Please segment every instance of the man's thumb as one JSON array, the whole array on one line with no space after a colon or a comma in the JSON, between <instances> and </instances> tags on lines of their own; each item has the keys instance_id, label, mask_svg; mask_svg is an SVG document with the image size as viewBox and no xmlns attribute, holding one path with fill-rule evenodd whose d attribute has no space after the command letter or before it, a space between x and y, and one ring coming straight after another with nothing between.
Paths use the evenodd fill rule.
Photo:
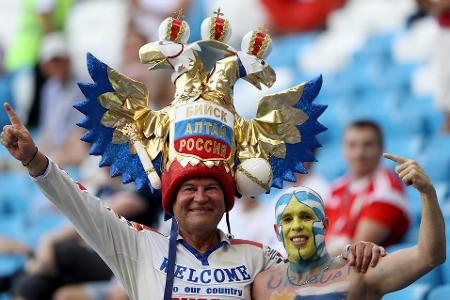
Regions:
<instances>
[{"instance_id":1,"label":"man's thumb","mask_svg":"<svg viewBox=\"0 0 450 300\"><path fill-rule=\"evenodd\" d=\"M23 141L27 140L28 136L24 131L20 129L14 128L13 131L14 136L19 140Z\"/></svg>"}]
</instances>

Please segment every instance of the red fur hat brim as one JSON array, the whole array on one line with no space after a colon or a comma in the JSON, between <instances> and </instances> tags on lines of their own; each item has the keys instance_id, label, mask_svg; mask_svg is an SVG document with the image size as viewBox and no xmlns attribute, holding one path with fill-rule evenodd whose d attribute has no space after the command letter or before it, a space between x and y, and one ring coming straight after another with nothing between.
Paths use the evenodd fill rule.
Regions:
<instances>
[{"instance_id":1,"label":"red fur hat brim","mask_svg":"<svg viewBox=\"0 0 450 300\"><path fill-rule=\"evenodd\" d=\"M235 183L233 178L230 173L226 171L223 163L221 163L217 166L209 167L200 162L194 166L188 164L184 167L181 166L179 162L176 160L172 162L168 171L163 172L162 177L162 206L165 212L173 214L173 204L176 198L177 193L182 183L192 178L209 177L215 178L221 185L224 192L226 208L226 211L230 211L234 205L235 189Z\"/></svg>"}]
</instances>

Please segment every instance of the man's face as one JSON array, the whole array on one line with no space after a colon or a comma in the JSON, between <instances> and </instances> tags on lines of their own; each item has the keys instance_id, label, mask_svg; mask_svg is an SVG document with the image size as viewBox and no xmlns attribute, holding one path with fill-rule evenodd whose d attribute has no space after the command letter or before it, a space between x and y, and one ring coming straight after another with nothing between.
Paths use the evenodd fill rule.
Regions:
<instances>
[{"instance_id":1,"label":"man's face","mask_svg":"<svg viewBox=\"0 0 450 300\"><path fill-rule=\"evenodd\" d=\"M350 167L352 174L358 177L367 175L376 169L378 165L382 152L382 147L378 138L377 132L371 128L360 128L350 127L345 131L343 145L344 155Z\"/></svg>"},{"instance_id":2,"label":"man's face","mask_svg":"<svg viewBox=\"0 0 450 300\"><path fill-rule=\"evenodd\" d=\"M294 262L298 262L302 260L309 260L313 258L317 250L313 230L313 223L320 220L311 208L301 203L293 196L283 212L278 226L281 226L282 230L281 234L283 235L284 246L288 255L289 261Z\"/></svg>"},{"instance_id":3,"label":"man's face","mask_svg":"<svg viewBox=\"0 0 450 300\"><path fill-rule=\"evenodd\" d=\"M57 79L61 81L65 81L70 75L71 69L70 60L67 58L54 58L49 61L45 63L41 64L41 69L44 74L49 77L51 77Z\"/></svg>"},{"instance_id":4,"label":"man's face","mask_svg":"<svg viewBox=\"0 0 450 300\"><path fill-rule=\"evenodd\" d=\"M216 231L217 226L225 211L225 206L224 193L218 181L211 178L194 178L186 181L181 185L176 197L173 207L173 213L179 224L181 230L187 233L194 234L208 234Z\"/></svg>"}]
</instances>

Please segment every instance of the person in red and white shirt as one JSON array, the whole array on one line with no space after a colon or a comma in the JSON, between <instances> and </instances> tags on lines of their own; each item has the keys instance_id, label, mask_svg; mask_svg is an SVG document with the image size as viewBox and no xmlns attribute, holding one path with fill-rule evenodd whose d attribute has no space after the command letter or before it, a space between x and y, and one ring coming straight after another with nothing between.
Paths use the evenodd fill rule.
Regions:
<instances>
[{"instance_id":1,"label":"person in red and white shirt","mask_svg":"<svg viewBox=\"0 0 450 300\"><path fill-rule=\"evenodd\" d=\"M396 243L407 230L409 226L409 219L407 207L408 203L403 184L393 172L380 163L383 150L383 139L381 129L373 121L359 120L348 125L344 133L343 142L343 151L349 166L349 172L332 185L330 196L325 203L327 215L330 221L330 225L326 235L327 245L331 253L335 253L342 245L352 241L359 240L371 241L386 246Z\"/></svg>"}]
</instances>

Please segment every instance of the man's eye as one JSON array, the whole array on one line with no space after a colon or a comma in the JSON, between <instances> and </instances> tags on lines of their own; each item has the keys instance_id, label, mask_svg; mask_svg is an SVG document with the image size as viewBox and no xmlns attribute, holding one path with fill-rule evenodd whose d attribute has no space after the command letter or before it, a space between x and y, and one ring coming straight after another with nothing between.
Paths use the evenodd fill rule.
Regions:
<instances>
[{"instance_id":1,"label":"man's eye","mask_svg":"<svg viewBox=\"0 0 450 300\"><path fill-rule=\"evenodd\" d=\"M209 191L218 191L219 189L219 187L213 186L209 187L208 187L204 190Z\"/></svg>"}]
</instances>

